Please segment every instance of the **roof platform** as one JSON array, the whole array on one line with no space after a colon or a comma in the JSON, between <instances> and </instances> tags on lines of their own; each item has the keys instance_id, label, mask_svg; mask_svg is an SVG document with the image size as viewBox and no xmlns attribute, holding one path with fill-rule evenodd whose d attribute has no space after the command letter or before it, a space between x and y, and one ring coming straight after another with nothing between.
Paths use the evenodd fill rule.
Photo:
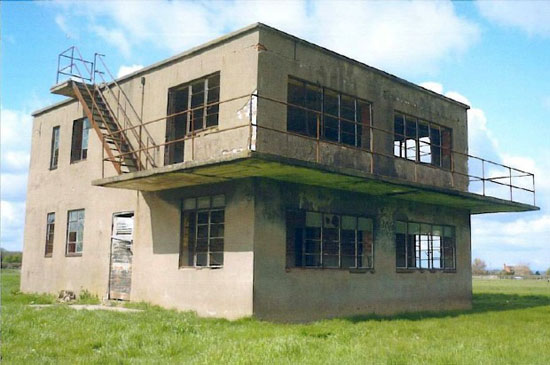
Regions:
<instances>
[{"instance_id":1,"label":"roof platform","mask_svg":"<svg viewBox=\"0 0 550 365\"><path fill-rule=\"evenodd\" d=\"M247 150L206 161L190 161L96 180L91 183L96 186L147 191L158 191L196 185L208 184L252 177L260 177L289 182L363 193L381 197L385 196L412 202L426 203L468 210L473 214L504 212L519 212L540 210L537 206L452 189L429 186L371 174L362 171L331 166Z\"/></svg>"}]
</instances>

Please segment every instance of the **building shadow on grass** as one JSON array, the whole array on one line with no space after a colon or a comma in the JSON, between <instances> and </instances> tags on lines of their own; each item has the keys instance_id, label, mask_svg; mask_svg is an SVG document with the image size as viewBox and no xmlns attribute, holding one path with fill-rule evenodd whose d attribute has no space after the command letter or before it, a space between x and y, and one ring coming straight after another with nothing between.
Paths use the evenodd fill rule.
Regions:
<instances>
[{"instance_id":1,"label":"building shadow on grass","mask_svg":"<svg viewBox=\"0 0 550 365\"><path fill-rule=\"evenodd\" d=\"M466 310L432 311L404 313L389 316L379 315L361 315L342 318L345 320L355 323L366 321L374 321L411 320L420 320L432 318L440 318L455 317L463 315L492 312L515 310L538 307L550 306L550 296L540 295L521 295L493 293L482 293L473 295L473 304L472 309Z\"/></svg>"}]
</instances>

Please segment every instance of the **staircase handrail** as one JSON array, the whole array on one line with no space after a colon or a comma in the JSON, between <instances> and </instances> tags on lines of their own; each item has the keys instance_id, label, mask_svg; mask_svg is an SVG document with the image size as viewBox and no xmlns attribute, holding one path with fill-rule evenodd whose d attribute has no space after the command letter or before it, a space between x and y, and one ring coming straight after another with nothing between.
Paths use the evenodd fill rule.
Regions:
<instances>
[{"instance_id":1,"label":"staircase handrail","mask_svg":"<svg viewBox=\"0 0 550 365\"><path fill-rule=\"evenodd\" d=\"M124 91L120 86L106 65L103 59L104 55L97 53L94 56L95 59L99 59L104 69L108 74L112 81L111 82L107 82L103 76L103 72L97 70L97 61L95 61L96 67L94 74L99 74L106 86L119 105L121 105L119 96L118 98L109 86L110 83L114 84L118 88L130 107L138 121L141 126L143 123L142 119L138 113L135 109L131 101L127 95ZM153 138L147 128L143 127L148 139L149 139L155 148L156 144ZM137 132L132 128L133 133L137 140L139 140L140 146L144 145L143 141L137 136ZM127 114L124 108L121 108L123 111L130 125L133 126L130 119ZM153 166L155 166L154 160L149 155L148 157Z\"/></svg>"}]
</instances>

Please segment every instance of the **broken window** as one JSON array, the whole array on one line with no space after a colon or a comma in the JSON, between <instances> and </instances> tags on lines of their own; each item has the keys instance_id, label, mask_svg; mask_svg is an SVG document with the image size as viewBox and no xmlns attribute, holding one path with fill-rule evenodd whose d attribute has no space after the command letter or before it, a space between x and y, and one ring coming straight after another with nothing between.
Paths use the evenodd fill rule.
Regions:
<instances>
[{"instance_id":1,"label":"broken window","mask_svg":"<svg viewBox=\"0 0 550 365\"><path fill-rule=\"evenodd\" d=\"M180 267L218 267L223 266L224 256L224 237L225 195L211 196L185 199L183 202L182 227L182 236L180 248L179 263Z\"/></svg>"},{"instance_id":2,"label":"broken window","mask_svg":"<svg viewBox=\"0 0 550 365\"><path fill-rule=\"evenodd\" d=\"M186 135L201 130L218 125L220 88L220 76L219 72L210 76L170 89L168 93L168 113L166 132L166 140L167 144L165 150L165 165L181 162L184 160L184 139Z\"/></svg>"},{"instance_id":3,"label":"broken window","mask_svg":"<svg viewBox=\"0 0 550 365\"><path fill-rule=\"evenodd\" d=\"M439 126L435 124L399 113L394 114L394 156L429 165L440 167L449 170L451 169L451 150L452 136L451 129Z\"/></svg>"},{"instance_id":4,"label":"broken window","mask_svg":"<svg viewBox=\"0 0 550 365\"><path fill-rule=\"evenodd\" d=\"M57 127L53 127L52 131L51 146L50 165L50 169L56 169L58 164L59 148L60 126L55 126Z\"/></svg>"},{"instance_id":5,"label":"broken window","mask_svg":"<svg viewBox=\"0 0 550 365\"><path fill-rule=\"evenodd\" d=\"M78 210L72 210L68 212L67 230L66 253L68 255L79 255L82 253L83 245L83 238L84 224L85 212L83 208Z\"/></svg>"},{"instance_id":6,"label":"broken window","mask_svg":"<svg viewBox=\"0 0 550 365\"><path fill-rule=\"evenodd\" d=\"M396 224L396 234L395 238L396 252L396 267L403 269L455 270L455 238L454 227L450 226L398 221Z\"/></svg>"},{"instance_id":7,"label":"broken window","mask_svg":"<svg viewBox=\"0 0 550 365\"><path fill-rule=\"evenodd\" d=\"M373 231L372 222L370 218L298 210L287 211L287 267L334 268L373 268Z\"/></svg>"},{"instance_id":8,"label":"broken window","mask_svg":"<svg viewBox=\"0 0 550 365\"><path fill-rule=\"evenodd\" d=\"M88 142L90 126L89 120L87 118L84 118L73 121L73 125L72 135L71 152L71 163L78 161L87 159Z\"/></svg>"},{"instance_id":9,"label":"broken window","mask_svg":"<svg viewBox=\"0 0 550 365\"><path fill-rule=\"evenodd\" d=\"M45 244L45 257L52 257L54 239L55 217L55 213L47 213L46 239Z\"/></svg>"},{"instance_id":10,"label":"broken window","mask_svg":"<svg viewBox=\"0 0 550 365\"><path fill-rule=\"evenodd\" d=\"M368 102L325 88L289 77L288 86L287 105L287 130L293 132L315 138L358 147L370 148L370 129L363 126L370 126L371 120L371 106Z\"/></svg>"}]
</instances>

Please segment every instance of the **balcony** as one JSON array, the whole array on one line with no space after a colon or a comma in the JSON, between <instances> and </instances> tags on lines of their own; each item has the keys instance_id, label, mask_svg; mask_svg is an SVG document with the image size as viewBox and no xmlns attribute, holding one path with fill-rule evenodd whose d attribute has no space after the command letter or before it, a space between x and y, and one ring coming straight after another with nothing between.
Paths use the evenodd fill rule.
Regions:
<instances>
[{"instance_id":1,"label":"balcony","mask_svg":"<svg viewBox=\"0 0 550 365\"><path fill-rule=\"evenodd\" d=\"M260 177L287 182L360 192L382 197L387 196L409 201L433 204L468 210L473 213L512 212L539 210L535 205L535 185L534 174L454 150L447 150L451 162L448 170L420 162L404 160L377 148L376 140L392 142L394 132L372 126L362 125L368 131L371 141L367 147L345 145L320 138L318 117L316 136L310 136L287 131L286 126L274 127L258 116L258 108L287 107L288 103L254 94L217 102L221 111L225 104L238 105L237 114L241 123L224 128L224 120L220 119L219 127L190 132L185 137L151 145L140 143L142 147L130 150L115 158L103 157L103 164L117 163L126 154L153 156L155 168L148 165L146 160L137 170L113 176L105 176L105 167L102 178L92 182L97 186L145 191L157 191L245 178ZM141 129L153 124L164 123L170 119L187 113L192 124L193 108L184 112L177 113L125 128L115 133L127 133L132 129ZM163 165L164 150L173 144L183 145L183 162ZM403 166L411 172L405 176L395 169L404 170ZM433 183L434 179L446 180L444 184Z\"/></svg>"}]
</instances>

